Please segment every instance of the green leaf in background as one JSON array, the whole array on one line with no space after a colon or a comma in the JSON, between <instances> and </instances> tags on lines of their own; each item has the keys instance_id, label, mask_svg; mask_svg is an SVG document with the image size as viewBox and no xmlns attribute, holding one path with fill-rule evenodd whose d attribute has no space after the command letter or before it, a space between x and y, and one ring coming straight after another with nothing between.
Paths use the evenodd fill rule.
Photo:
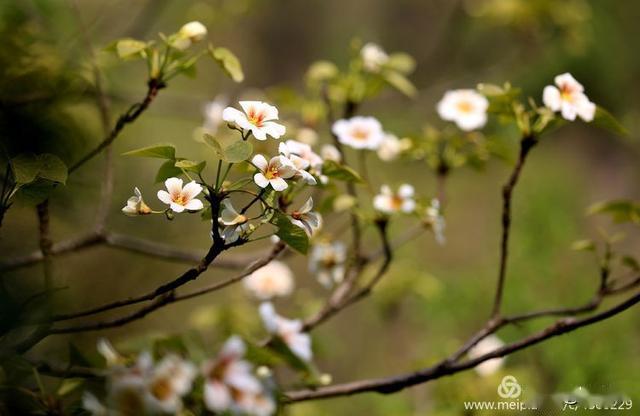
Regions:
<instances>
[{"instance_id":1,"label":"green leaf in background","mask_svg":"<svg viewBox=\"0 0 640 416\"><path fill-rule=\"evenodd\" d=\"M296 370L304 373L308 375L312 373L313 371L309 364L301 359L291 351L287 345L280 337L276 336L272 340L269 345L270 349L276 353L292 368Z\"/></svg>"},{"instance_id":2,"label":"green leaf in background","mask_svg":"<svg viewBox=\"0 0 640 416\"><path fill-rule=\"evenodd\" d=\"M306 76L307 81L313 83L319 83L324 81L331 80L339 74L339 70L335 64L329 61L322 60L315 62L311 65L307 71Z\"/></svg>"},{"instance_id":3,"label":"green leaf in background","mask_svg":"<svg viewBox=\"0 0 640 416\"><path fill-rule=\"evenodd\" d=\"M21 154L11 160L11 165L15 179L18 184L28 184L33 182L38 178L44 179L58 183L66 183L68 172L66 164L58 157L52 154L42 154L38 155L32 154Z\"/></svg>"},{"instance_id":4,"label":"green leaf in background","mask_svg":"<svg viewBox=\"0 0 640 416\"><path fill-rule=\"evenodd\" d=\"M354 182L359 183L364 182L360 176L356 171L351 168L347 166L341 165L334 161L326 160L323 165L322 173L327 176L336 179L347 182Z\"/></svg>"},{"instance_id":5,"label":"green leaf in background","mask_svg":"<svg viewBox=\"0 0 640 416\"><path fill-rule=\"evenodd\" d=\"M222 47L215 48L210 45L209 49L212 57L221 67L233 81L238 83L244 81L244 74L239 60L229 49Z\"/></svg>"},{"instance_id":6,"label":"green leaf in background","mask_svg":"<svg viewBox=\"0 0 640 416\"><path fill-rule=\"evenodd\" d=\"M383 75L384 79L394 88L405 95L411 98L415 97L417 93L416 89L412 82L402 74L398 72L394 71L386 71Z\"/></svg>"},{"instance_id":7,"label":"green leaf in background","mask_svg":"<svg viewBox=\"0 0 640 416\"><path fill-rule=\"evenodd\" d=\"M596 247L594 242L593 241L588 239L583 239L585 240L580 240L573 242L571 246L572 250L579 251L594 251Z\"/></svg>"},{"instance_id":8,"label":"green leaf in background","mask_svg":"<svg viewBox=\"0 0 640 416\"><path fill-rule=\"evenodd\" d=\"M194 172L200 174L206 165L206 161L202 161L198 162L184 159L176 161L174 165L176 168L183 169L187 171Z\"/></svg>"},{"instance_id":9,"label":"green leaf in background","mask_svg":"<svg viewBox=\"0 0 640 416\"><path fill-rule=\"evenodd\" d=\"M289 246L302 254L306 254L309 247L309 239L305 231L291 222L288 216L280 212L275 212L271 222L278 228L276 235Z\"/></svg>"},{"instance_id":10,"label":"green leaf in background","mask_svg":"<svg viewBox=\"0 0 640 416\"><path fill-rule=\"evenodd\" d=\"M127 38L119 40L115 44L115 51L119 58L123 59L136 58L143 57L143 52L147 46L148 43L134 39Z\"/></svg>"},{"instance_id":11,"label":"green leaf in background","mask_svg":"<svg viewBox=\"0 0 640 416\"><path fill-rule=\"evenodd\" d=\"M611 215L615 222L632 222L640 225L640 204L627 200L616 200L614 201L609 201L595 204L590 207L588 211L589 214L600 214L602 213Z\"/></svg>"},{"instance_id":12,"label":"green leaf in background","mask_svg":"<svg viewBox=\"0 0 640 416\"><path fill-rule=\"evenodd\" d=\"M411 73L415 70L416 64L415 59L408 54L401 52L397 52L390 55L388 60L386 66L398 72L406 75Z\"/></svg>"},{"instance_id":13,"label":"green leaf in background","mask_svg":"<svg viewBox=\"0 0 640 416\"><path fill-rule=\"evenodd\" d=\"M601 128L609 131L615 134L622 136L627 136L630 134L626 129L615 117L602 107L597 106L595 115L592 123L597 126Z\"/></svg>"},{"instance_id":14,"label":"green leaf in background","mask_svg":"<svg viewBox=\"0 0 640 416\"><path fill-rule=\"evenodd\" d=\"M177 177L183 174L182 170L174 165L177 163L173 160L168 160L162 164L159 169L156 175L155 180L156 183L160 183L171 177Z\"/></svg>"},{"instance_id":15,"label":"green leaf in background","mask_svg":"<svg viewBox=\"0 0 640 416\"><path fill-rule=\"evenodd\" d=\"M640 264L634 257L630 256L622 256L621 261L622 264L627 267L636 272L640 270Z\"/></svg>"},{"instance_id":16,"label":"green leaf in background","mask_svg":"<svg viewBox=\"0 0 640 416\"><path fill-rule=\"evenodd\" d=\"M171 145L163 144L159 144L133 150L123 153L124 156L147 157L152 158L171 159L175 159L175 147Z\"/></svg>"},{"instance_id":17,"label":"green leaf in background","mask_svg":"<svg viewBox=\"0 0 640 416\"><path fill-rule=\"evenodd\" d=\"M224 149L225 161L232 163L242 162L250 157L253 151L253 147L251 143L247 141L238 141L233 143Z\"/></svg>"}]
</instances>

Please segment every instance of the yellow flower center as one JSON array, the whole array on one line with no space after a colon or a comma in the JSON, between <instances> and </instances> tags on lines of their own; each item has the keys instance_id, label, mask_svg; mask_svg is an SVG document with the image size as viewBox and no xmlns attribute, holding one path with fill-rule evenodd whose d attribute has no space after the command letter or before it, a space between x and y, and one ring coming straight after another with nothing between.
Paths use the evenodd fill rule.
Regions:
<instances>
[{"instance_id":1,"label":"yellow flower center","mask_svg":"<svg viewBox=\"0 0 640 416\"><path fill-rule=\"evenodd\" d=\"M264 174L267 179L273 179L279 177L279 175L278 168L275 166L269 166Z\"/></svg>"},{"instance_id":2,"label":"yellow flower center","mask_svg":"<svg viewBox=\"0 0 640 416\"><path fill-rule=\"evenodd\" d=\"M264 113L260 112L256 112L255 109L250 109L247 115L248 121L257 127L262 127L264 121L265 115Z\"/></svg>"},{"instance_id":3,"label":"yellow flower center","mask_svg":"<svg viewBox=\"0 0 640 416\"><path fill-rule=\"evenodd\" d=\"M401 209L403 203L403 199L397 195L393 195L390 200L391 202L391 206L394 210L398 210Z\"/></svg>"},{"instance_id":4,"label":"yellow flower center","mask_svg":"<svg viewBox=\"0 0 640 416\"><path fill-rule=\"evenodd\" d=\"M462 100L457 103L456 106L459 111L463 113L470 113L473 111L474 107L469 101Z\"/></svg>"},{"instance_id":5,"label":"yellow flower center","mask_svg":"<svg viewBox=\"0 0 640 416\"><path fill-rule=\"evenodd\" d=\"M155 381L151 387L151 392L153 396L157 398L161 401L168 399L171 395L173 390L172 389L170 381L166 378L162 378Z\"/></svg>"},{"instance_id":6,"label":"yellow flower center","mask_svg":"<svg viewBox=\"0 0 640 416\"><path fill-rule=\"evenodd\" d=\"M358 127L355 127L351 132L352 137L357 140L362 141L364 141L368 139L369 135L369 131L366 129Z\"/></svg>"},{"instance_id":7,"label":"yellow flower center","mask_svg":"<svg viewBox=\"0 0 640 416\"><path fill-rule=\"evenodd\" d=\"M179 205L183 205L184 206L188 201L185 195L181 194L177 195L174 195L173 200L173 202Z\"/></svg>"}]
</instances>

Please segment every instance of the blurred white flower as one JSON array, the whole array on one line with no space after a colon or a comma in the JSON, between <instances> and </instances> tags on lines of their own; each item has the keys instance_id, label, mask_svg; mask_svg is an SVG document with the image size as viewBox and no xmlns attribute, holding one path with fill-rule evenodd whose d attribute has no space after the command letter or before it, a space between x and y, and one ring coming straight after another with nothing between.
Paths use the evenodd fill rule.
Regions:
<instances>
[{"instance_id":1,"label":"blurred white flower","mask_svg":"<svg viewBox=\"0 0 640 416\"><path fill-rule=\"evenodd\" d=\"M127 201L127 205L121 209L123 213L128 216L134 216L150 214L151 210L145 203L139 189L136 186L134 189L134 196L130 197Z\"/></svg>"},{"instance_id":2,"label":"blurred white flower","mask_svg":"<svg viewBox=\"0 0 640 416\"><path fill-rule=\"evenodd\" d=\"M227 226L241 224L247 222L247 217L244 215L237 212L235 208L234 208L230 199L227 198L222 201L222 207L221 214L218 220L220 224Z\"/></svg>"},{"instance_id":3,"label":"blurred white flower","mask_svg":"<svg viewBox=\"0 0 640 416\"><path fill-rule=\"evenodd\" d=\"M297 141L311 146L316 144L318 140L318 133L314 130L307 127L303 127L298 130L296 137Z\"/></svg>"},{"instance_id":4,"label":"blurred white flower","mask_svg":"<svg viewBox=\"0 0 640 416\"><path fill-rule=\"evenodd\" d=\"M355 116L348 120L342 119L335 122L332 127L332 132L337 136L340 143L347 145L356 149L370 149L374 150L379 147L384 138L384 133L381 125L379 121L373 117Z\"/></svg>"},{"instance_id":5,"label":"blurred white flower","mask_svg":"<svg viewBox=\"0 0 640 416\"><path fill-rule=\"evenodd\" d=\"M243 359L246 349L244 342L238 336L232 336L225 344L215 360L206 361L201 368L205 378L204 391L204 401L207 409L216 413L228 411L236 413L259 416L266 416L272 414L276 406L272 398L267 395L258 379L253 374L251 364Z\"/></svg>"},{"instance_id":6,"label":"blurred white flower","mask_svg":"<svg viewBox=\"0 0 640 416\"><path fill-rule=\"evenodd\" d=\"M191 363L184 360L176 355L166 355L153 369L147 380L146 403L146 407L153 412L164 413L176 413L182 409L182 397L191 391L193 381L197 372L196 367Z\"/></svg>"},{"instance_id":7,"label":"blurred white flower","mask_svg":"<svg viewBox=\"0 0 640 416\"><path fill-rule=\"evenodd\" d=\"M380 159L384 161L390 161L394 160L404 151L408 148L408 142L405 140L401 140L395 135L390 133L386 133L382 142L377 150L377 154Z\"/></svg>"},{"instance_id":8,"label":"blurred white flower","mask_svg":"<svg viewBox=\"0 0 640 416\"><path fill-rule=\"evenodd\" d=\"M267 300L276 297L281 297L290 295L294 287L294 280L292 271L287 265L279 261L275 260L260 268L244 279L244 287L256 298L262 300Z\"/></svg>"},{"instance_id":9,"label":"blurred white flower","mask_svg":"<svg viewBox=\"0 0 640 416\"><path fill-rule=\"evenodd\" d=\"M316 212L311 211L313 208L313 199L310 197L300 209L296 210L291 213L291 222L295 225L305 230L310 237L315 231L321 227L322 223L322 218L320 214Z\"/></svg>"},{"instance_id":10,"label":"blurred white flower","mask_svg":"<svg viewBox=\"0 0 640 416\"><path fill-rule=\"evenodd\" d=\"M306 183L310 185L316 185L317 181L313 175L306 170L310 168L310 162L297 154L291 151L291 147L287 144L293 141L289 141L285 143L280 143L279 148L279 153L288 158L292 165L296 168L296 172L295 176L299 177Z\"/></svg>"},{"instance_id":11,"label":"blurred white flower","mask_svg":"<svg viewBox=\"0 0 640 416\"><path fill-rule=\"evenodd\" d=\"M285 134L286 128L281 124L275 122L272 120L278 120L278 111L276 107L261 101L240 101L239 103L244 112L242 112L232 107L225 108L223 112L223 119L227 122L232 123L243 130L249 130L257 140L266 140L267 135L277 139Z\"/></svg>"},{"instance_id":12,"label":"blurred white flower","mask_svg":"<svg viewBox=\"0 0 640 416\"><path fill-rule=\"evenodd\" d=\"M496 335L489 335L476 344L473 348L469 350L468 355L470 359L474 359L484 355L504 346L504 344ZM491 375L498 371L502 366L504 362L504 358L500 357L487 360L475 367L476 372L483 377Z\"/></svg>"},{"instance_id":13,"label":"blurred white flower","mask_svg":"<svg viewBox=\"0 0 640 416\"><path fill-rule=\"evenodd\" d=\"M344 279L346 256L347 252L345 244L339 240L332 243L324 242L320 242L312 246L312 250L309 259L309 271L316 276L320 284L327 288L330 288L339 283Z\"/></svg>"},{"instance_id":14,"label":"blurred white flower","mask_svg":"<svg viewBox=\"0 0 640 416\"><path fill-rule=\"evenodd\" d=\"M105 359L107 366L110 367L124 363L124 359L117 351L113 346L108 339L104 338L100 338L97 342L97 350Z\"/></svg>"},{"instance_id":15,"label":"blurred white flower","mask_svg":"<svg viewBox=\"0 0 640 416\"><path fill-rule=\"evenodd\" d=\"M202 187L194 181L190 182L183 187L183 180L175 177L165 180L165 186L167 191L162 190L158 191L157 196L162 202L169 205L172 211L179 213L184 211L185 209L189 211L197 211L203 208L203 204L201 200L194 198L202 191Z\"/></svg>"},{"instance_id":16,"label":"blurred white flower","mask_svg":"<svg viewBox=\"0 0 640 416\"><path fill-rule=\"evenodd\" d=\"M555 112L561 111L562 117L567 120L574 121L577 115L586 122L592 121L595 115L596 105L588 99L584 92L584 87L569 73L565 73L555 77L554 81L557 86L545 86L543 93L543 101L546 107Z\"/></svg>"},{"instance_id":17,"label":"blurred white flower","mask_svg":"<svg viewBox=\"0 0 640 416\"><path fill-rule=\"evenodd\" d=\"M265 302L260 305L260 314L266 329L272 334L277 336L286 344L290 351L302 360L308 362L312 360L311 340L310 336L302 331L303 325L301 320L290 320L280 316L276 312L273 306L270 302Z\"/></svg>"},{"instance_id":18,"label":"blurred white flower","mask_svg":"<svg viewBox=\"0 0 640 416\"><path fill-rule=\"evenodd\" d=\"M404 184L399 187L397 192L393 192L389 186L385 185L381 186L380 194L376 195L374 198L373 204L375 209L381 212L389 214L397 212L410 213L414 211L416 204L414 198L414 187L408 184Z\"/></svg>"},{"instance_id":19,"label":"blurred white flower","mask_svg":"<svg viewBox=\"0 0 640 416\"><path fill-rule=\"evenodd\" d=\"M180 50L184 50L190 47L192 43L198 42L204 39L207 34L207 28L201 23L197 21L191 21L182 26L177 33L175 38L172 43L172 46Z\"/></svg>"},{"instance_id":20,"label":"blurred white flower","mask_svg":"<svg viewBox=\"0 0 640 416\"><path fill-rule=\"evenodd\" d=\"M431 200L430 206L426 210L426 216L425 221L427 225L431 228L434 234L436 241L441 245L445 244L446 240L444 235L444 231L446 224L444 217L442 215L441 210L440 203L438 199L435 198Z\"/></svg>"},{"instance_id":21,"label":"blurred white flower","mask_svg":"<svg viewBox=\"0 0 640 416\"><path fill-rule=\"evenodd\" d=\"M360 53L364 68L368 71L373 72L379 72L382 66L388 63L389 57L385 51L378 45L374 43L367 43L361 49Z\"/></svg>"},{"instance_id":22,"label":"blurred white flower","mask_svg":"<svg viewBox=\"0 0 640 416\"><path fill-rule=\"evenodd\" d=\"M206 103L203 108L203 112L204 120L202 128L203 128L204 132L214 135L217 131L220 125L223 121L223 112L228 103L226 98L222 96L217 96L214 100Z\"/></svg>"},{"instance_id":23,"label":"blurred white flower","mask_svg":"<svg viewBox=\"0 0 640 416\"><path fill-rule=\"evenodd\" d=\"M330 160L335 162L340 163L342 158L341 155L340 151L333 145L329 144L326 144L322 146L320 156L321 154L322 159L326 160Z\"/></svg>"},{"instance_id":24,"label":"blurred white flower","mask_svg":"<svg viewBox=\"0 0 640 416\"><path fill-rule=\"evenodd\" d=\"M442 119L455 122L460 129L466 131L470 131L481 128L486 124L489 103L486 97L471 89L461 89L455 90L447 91L437 106L438 113Z\"/></svg>"},{"instance_id":25,"label":"blurred white flower","mask_svg":"<svg viewBox=\"0 0 640 416\"><path fill-rule=\"evenodd\" d=\"M285 179L291 178L299 171L287 157L280 155L274 157L268 162L263 155L260 154L253 156L252 163L260 171L254 175L254 181L260 188L265 188L270 184L275 191L281 191L287 188L288 185Z\"/></svg>"}]
</instances>

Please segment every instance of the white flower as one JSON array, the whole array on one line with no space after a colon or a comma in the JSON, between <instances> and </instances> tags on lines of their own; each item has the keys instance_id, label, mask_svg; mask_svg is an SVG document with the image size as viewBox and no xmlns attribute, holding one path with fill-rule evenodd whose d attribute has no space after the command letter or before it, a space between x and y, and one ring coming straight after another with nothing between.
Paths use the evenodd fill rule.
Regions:
<instances>
[{"instance_id":1,"label":"white flower","mask_svg":"<svg viewBox=\"0 0 640 416\"><path fill-rule=\"evenodd\" d=\"M274 260L255 271L244 280L244 286L255 298L262 300L267 300L276 297L281 297L290 295L294 287L294 280L292 271L288 266L280 261Z\"/></svg>"},{"instance_id":2,"label":"white flower","mask_svg":"<svg viewBox=\"0 0 640 416\"><path fill-rule=\"evenodd\" d=\"M385 51L378 45L374 43L366 43L362 48L360 52L361 58L363 62L364 67L367 71L374 72L378 72L384 64L388 63L389 57Z\"/></svg>"},{"instance_id":3,"label":"white flower","mask_svg":"<svg viewBox=\"0 0 640 416\"><path fill-rule=\"evenodd\" d=\"M227 198L222 201L222 206L221 215L218 220L220 224L227 226L232 225L236 225L244 223L247 221L247 217L244 215L237 212L235 208L234 208L230 199Z\"/></svg>"},{"instance_id":4,"label":"white flower","mask_svg":"<svg viewBox=\"0 0 640 416\"><path fill-rule=\"evenodd\" d=\"M443 245L445 241L444 231L446 223L444 218L441 213L440 203L438 199L434 198L431 202L430 206L426 210L426 216L425 221L427 225L431 228L434 234L436 240L438 244Z\"/></svg>"},{"instance_id":5,"label":"white flower","mask_svg":"<svg viewBox=\"0 0 640 416\"><path fill-rule=\"evenodd\" d=\"M302 332L303 323L299 320L290 320L280 316L276 313L273 306L269 301L261 304L259 309L261 317L267 330L271 333L279 337L296 356L302 360L307 362L311 361L313 355L311 348L311 337L307 334Z\"/></svg>"},{"instance_id":6,"label":"white flower","mask_svg":"<svg viewBox=\"0 0 640 416\"><path fill-rule=\"evenodd\" d=\"M382 186L379 194L374 197L373 205L375 209L381 212L389 214L397 212L410 213L414 211L416 203L413 198L414 196L414 189L412 185L404 184L399 187L397 192L393 192L389 186L385 185Z\"/></svg>"},{"instance_id":7,"label":"white flower","mask_svg":"<svg viewBox=\"0 0 640 416\"><path fill-rule=\"evenodd\" d=\"M309 269L323 286L329 288L339 283L344 279L346 256L346 247L344 243L337 241L332 243L322 242L313 245L309 260Z\"/></svg>"},{"instance_id":8,"label":"white flower","mask_svg":"<svg viewBox=\"0 0 640 416\"><path fill-rule=\"evenodd\" d=\"M201 200L194 198L202 191L202 187L194 181L190 182L183 187L183 180L175 177L165 180L165 186L167 191L162 190L158 191L157 196L163 203L168 204L173 211L177 213L183 212L185 209L189 211L197 211L203 208L203 204Z\"/></svg>"},{"instance_id":9,"label":"white flower","mask_svg":"<svg viewBox=\"0 0 640 416\"><path fill-rule=\"evenodd\" d=\"M489 335L476 344L468 353L469 359L474 359L484 355L504 346L504 344L496 335ZM488 376L493 374L501 368L504 362L504 358L498 357L483 362L475 367L477 373L482 376Z\"/></svg>"},{"instance_id":10,"label":"white flower","mask_svg":"<svg viewBox=\"0 0 640 416\"><path fill-rule=\"evenodd\" d=\"M239 103L245 113L231 107L225 108L223 112L223 119L229 123L233 123L238 127L242 129L251 131L255 138L259 140L266 140L267 135L277 139L284 135L286 131L285 127L281 124L275 122L272 120L278 120L278 111L276 107L260 101L240 101Z\"/></svg>"},{"instance_id":11,"label":"white flower","mask_svg":"<svg viewBox=\"0 0 640 416\"><path fill-rule=\"evenodd\" d=\"M121 209L123 213L128 216L133 216L150 214L151 210L144 202L140 191L136 186L134 189L134 196L130 197L127 201L127 205Z\"/></svg>"},{"instance_id":12,"label":"white flower","mask_svg":"<svg viewBox=\"0 0 640 416\"><path fill-rule=\"evenodd\" d=\"M196 367L191 363L184 360L176 355L168 355L161 360L153 370L147 381L146 405L148 409L164 413L177 413L182 407L182 397L191 391L192 384L197 372Z\"/></svg>"},{"instance_id":13,"label":"white flower","mask_svg":"<svg viewBox=\"0 0 640 416\"><path fill-rule=\"evenodd\" d=\"M545 86L543 93L543 101L546 107L555 112L560 111L564 119L572 121L578 116L586 122L592 121L595 115L596 105L588 99L584 92L584 87L569 73L565 73L555 77L554 81L557 86Z\"/></svg>"},{"instance_id":14,"label":"white flower","mask_svg":"<svg viewBox=\"0 0 640 416\"><path fill-rule=\"evenodd\" d=\"M297 141L309 145L315 145L318 140L318 133L314 130L307 127L303 127L298 130L296 137Z\"/></svg>"},{"instance_id":15,"label":"white flower","mask_svg":"<svg viewBox=\"0 0 640 416\"><path fill-rule=\"evenodd\" d=\"M391 161L397 158L404 149L404 143L396 136L387 132L384 137L384 138L377 150L377 154L380 159L384 161Z\"/></svg>"},{"instance_id":16,"label":"white flower","mask_svg":"<svg viewBox=\"0 0 640 416\"><path fill-rule=\"evenodd\" d=\"M192 21L182 26L176 35L172 42L172 46L180 50L184 50L190 47L192 43L200 41L207 35L207 28L201 23L197 21Z\"/></svg>"},{"instance_id":17,"label":"white flower","mask_svg":"<svg viewBox=\"0 0 640 416\"><path fill-rule=\"evenodd\" d=\"M294 154L307 161L310 167L317 168L323 164L323 160L318 154L314 152L309 144L308 144L293 140L287 140L285 143L289 153Z\"/></svg>"},{"instance_id":18,"label":"white flower","mask_svg":"<svg viewBox=\"0 0 640 416\"><path fill-rule=\"evenodd\" d=\"M486 124L489 103L486 97L471 89L460 89L446 92L437 106L438 113L442 119L455 122L460 129L466 131L470 131L481 128Z\"/></svg>"},{"instance_id":19,"label":"white flower","mask_svg":"<svg viewBox=\"0 0 640 416\"><path fill-rule=\"evenodd\" d=\"M340 163L342 158L340 151L333 145L329 144L326 144L322 146L320 154L323 160L330 160L335 162Z\"/></svg>"},{"instance_id":20,"label":"white flower","mask_svg":"<svg viewBox=\"0 0 640 416\"><path fill-rule=\"evenodd\" d=\"M224 97L218 96L213 101L207 102L204 106L203 110L204 120L203 126L204 131L210 134L215 134L223 120L223 113L224 109L227 105L227 101Z\"/></svg>"},{"instance_id":21,"label":"white flower","mask_svg":"<svg viewBox=\"0 0 640 416\"><path fill-rule=\"evenodd\" d=\"M266 397L263 386L253 374L251 364L243 360L246 349L244 342L236 336L232 336L225 344L215 360L205 362L202 367L202 371L205 378L204 391L204 402L208 410L215 412L224 412L228 410L235 413L255 414L261 416L269 413L252 413L256 397Z\"/></svg>"},{"instance_id":22,"label":"white flower","mask_svg":"<svg viewBox=\"0 0 640 416\"><path fill-rule=\"evenodd\" d=\"M262 188L266 188L270 184L275 191L281 191L287 188L289 184L284 180L294 176L298 170L289 159L281 155L273 157L268 163L266 159L263 155L258 154L253 157L252 164L260 171L254 175L254 182Z\"/></svg>"},{"instance_id":23,"label":"white flower","mask_svg":"<svg viewBox=\"0 0 640 416\"><path fill-rule=\"evenodd\" d=\"M279 152L284 156L289 159L292 165L296 168L296 172L295 176L299 177L306 183L310 185L316 185L317 181L313 175L307 171L310 167L310 162L306 159L297 154L291 150L291 146L289 146L289 142L293 142L291 140L285 143L280 143L279 148ZM302 145L302 143L294 142Z\"/></svg>"},{"instance_id":24,"label":"white flower","mask_svg":"<svg viewBox=\"0 0 640 416\"><path fill-rule=\"evenodd\" d=\"M311 211L313 207L313 199L310 197L300 209L292 212L291 215L291 222L295 225L305 230L310 237L315 231L321 227L322 223L322 218L320 214L316 212Z\"/></svg>"},{"instance_id":25,"label":"white flower","mask_svg":"<svg viewBox=\"0 0 640 416\"><path fill-rule=\"evenodd\" d=\"M105 359L107 366L111 367L122 363L124 359L117 351L109 341L105 338L100 338L97 343L97 350Z\"/></svg>"},{"instance_id":26,"label":"white flower","mask_svg":"<svg viewBox=\"0 0 640 416\"><path fill-rule=\"evenodd\" d=\"M337 136L340 143L347 145L356 149L377 149L380 145L384 138L384 133L381 125L379 121L373 117L369 117L355 116L348 120L342 119L335 122L332 127L332 132Z\"/></svg>"}]
</instances>

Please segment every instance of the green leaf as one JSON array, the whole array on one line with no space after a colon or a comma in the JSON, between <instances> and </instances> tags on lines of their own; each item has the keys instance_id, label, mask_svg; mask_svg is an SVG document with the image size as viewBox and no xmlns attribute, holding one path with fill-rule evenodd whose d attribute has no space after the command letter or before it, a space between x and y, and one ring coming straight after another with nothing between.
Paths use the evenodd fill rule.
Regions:
<instances>
[{"instance_id":1,"label":"green leaf","mask_svg":"<svg viewBox=\"0 0 640 416\"><path fill-rule=\"evenodd\" d=\"M27 204L36 205L42 202L48 198L55 189L55 184L49 181L40 179L28 184L21 186L17 194L21 200Z\"/></svg>"},{"instance_id":2,"label":"green leaf","mask_svg":"<svg viewBox=\"0 0 640 416\"><path fill-rule=\"evenodd\" d=\"M640 224L640 204L638 204L628 200L616 200L614 201L609 201L595 204L590 207L588 211L589 214L599 214L603 213L611 215L615 222L631 222Z\"/></svg>"},{"instance_id":3,"label":"green leaf","mask_svg":"<svg viewBox=\"0 0 640 416\"><path fill-rule=\"evenodd\" d=\"M159 169L156 175L155 180L156 183L160 183L171 177L177 177L183 174L182 169L175 167L175 160L168 160L162 164Z\"/></svg>"},{"instance_id":4,"label":"green leaf","mask_svg":"<svg viewBox=\"0 0 640 416\"><path fill-rule=\"evenodd\" d=\"M204 143L211 147L219 158L223 160L224 154L223 149L221 144L220 144L216 138L209 134L206 133L203 135L203 139Z\"/></svg>"},{"instance_id":5,"label":"green leaf","mask_svg":"<svg viewBox=\"0 0 640 416\"><path fill-rule=\"evenodd\" d=\"M40 178L59 183L66 183L68 172L66 164L58 157L52 154L42 154L38 155L32 154L22 154L11 160L11 164L15 179L17 184L28 184L33 182L38 178Z\"/></svg>"},{"instance_id":6,"label":"green leaf","mask_svg":"<svg viewBox=\"0 0 640 416\"><path fill-rule=\"evenodd\" d=\"M239 60L229 49L222 47L215 48L210 45L209 49L212 57L216 61L232 80L238 83L244 81L244 74Z\"/></svg>"},{"instance_id":7,"label":"green leaf","mask_svg":"<svg viewBox=\"0 0 640 416\"><path fill-rule=\"evenodd\" d=\"M622 264L631 269L634 271L640 271L640 264L634 257L628 256L623 256L621 259Z\"/></svg>"},{"instance_id":8,"label":"green leaf","mask_svg":"<svg viewBox=\"0 0 640 416\"><path fill-rule=\"evenodd\" d=\"M409 97L412 98L416 96L417 92L416 88L410 80L400 73L395 71L388 71L383 74L384 79L393 87L400 92Z\"/></svg>"},{"instance_id":9,"label":"green leaf","mask_svg":"<svg viewBox=\"0 0 640 416\"><path fill-rule=\"evenodd\" d=\"M592 240L586 239L584 240L580 240L573 242L571 246L572 250L579 251L594 251L596 247L595 248L595 244Z\"/></svg>"},{"instance_id":10,"label":"green leaf","mask_svg":"<svg viewBox=\"0 0 640 416\"><path fill-rule=\"evenodd\" d=\"M224 160L231 163L235 163L243 161L249 158L253 151L253 147L251 143L247 141L238 141L233 143L224 149L224 154L225 158Z\"/></svg>"},{"instance_id":11,"label":"green leaf","mask_svg":"<svg viewBox=\"0 0 640 416\"><path fill-rule=\"evenodd\" d=\"M413 57L406 53L400 52L390 54L386 66L403 74L408 74L414 71L416 63Z\"/></svg>"},{"instance_id":12,"label":"green leaf","mask_svg":"<svg viewBox=\"0 0 640 416\"><path fill-rule=\"evenodd\" d=\"M159 144L133 150L123 153L124 156L147 157L153 158L170 159L175 159L175 147L171 145L163 144Z\"/></svg>"},{"instance_id":13,"label":"green leaf","mask_svg":"<svg viewBox=\"0 0 640 416\"><path fill-rule=\"evenodd\" d=\"M59 396L64 396L69 394L81 387L84 383L84 379L78 378L71 378L69 379L64 379L58 388L56 394Z\"/></svg>"},{"instance_id":14,"label":"green leaf","mask_svg":"<svg viewBox=\"0 0 640 416\"><path fill-rule=\"evenodd\" d=\"M602 107L597 106L595 115L592 123L597 126L601 128L609 131L615 134L622 136L627 136L630 134L626 129L615 117Z\"/></svg>"},{"instance_id":15,"label":"green leaf","mask_svg":"<svg viewBox=\"0 0 640 416\"><path fill-rule=\"evenodd\" d=\"M115 50L117 54L121 59L134 58L142 57L144 55L142 53L147 46L147 43L145 42L130 38L120 40L115 43Z\"/></svg>"},{"instance_id":16,"label":"green leaf","mask_svg":"<svg viewBox=\"0 0 640 416\"><path fill-rule=\"evenodd\" d=\"M305 231L291 222L288 216L280 212L275 212L271 222L278 228L276 235L289 246L302 254L306 254L309 247L309 239Z\"/></svg>"},{"instance_id":17,"label":"green leaf","mask_svg":"<svg viewBox=\"0 0 640 416\"><path fill-rule=\"evenodd\" d=\"M336 65L329 61L317 61L312 64L307 71L306 75L306 79L310 82L317 82L317 83L325 81L332 79L338 75L339 71Z\"/></svg>"},{"instance_id":18,"label":"green leaf","mask_svg":"<svg viewBox=\"0 0 640 416\"><path fill-rule=\"evenodd\" d=\"M278 336L275 336L269 345L272 351L276 352L286 363L294 369L302 372L308 374L312 372L312 370L308 364L292 352L284 341Z\"/></svg>"},{"instance_id":19,"label":"green leaf","mask_svg":"<svg viewBox=\"0 0 640 416\"><path fill-rule=\"evenodd\" d=\"M347 182L354 182L359 183L364 182L360 176L356 171L351 168L347 166L341 165L334 161L326 160L323 165L322 173L327 176L335 179Z\"/></svg>"},{"instance_id":20,"label":"green leaf","mask_svg":"<svg viewBox=\"0 0 640 416\"><path fill-rule=\"evenodd\" d=\"M202 161L198 162L184 159L176 161L174 166L177 168L183 169L187 171L194 172L200 174L206 165L206 161Z\"/></svg>"}]
</instances>

